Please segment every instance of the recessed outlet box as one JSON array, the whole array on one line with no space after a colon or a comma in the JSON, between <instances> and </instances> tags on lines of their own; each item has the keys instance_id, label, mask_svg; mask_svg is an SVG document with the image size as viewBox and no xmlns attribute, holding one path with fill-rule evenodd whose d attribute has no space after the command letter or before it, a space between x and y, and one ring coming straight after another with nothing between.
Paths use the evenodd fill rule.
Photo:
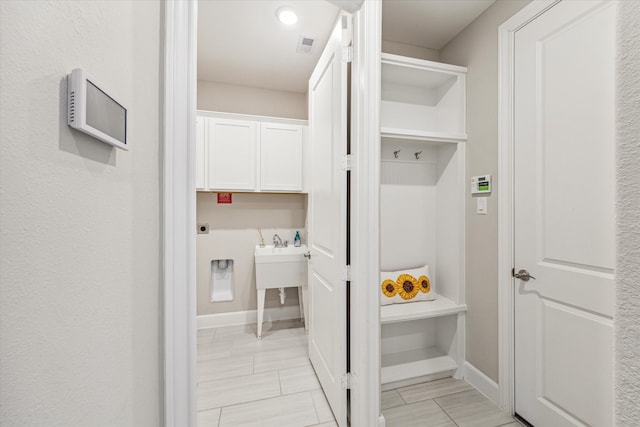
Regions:
<instances>
[{"instance_id":1,"label":"recessed outlet box","mask_svg":"<svg viewBox=\"0 0 640 427\"><path fill-rule=\"evenodd\" d=\"M197 226L197 233L200 234L208 234L209 232L209 224L207 223L198 223Z\"/></svg>"}]
</instances>

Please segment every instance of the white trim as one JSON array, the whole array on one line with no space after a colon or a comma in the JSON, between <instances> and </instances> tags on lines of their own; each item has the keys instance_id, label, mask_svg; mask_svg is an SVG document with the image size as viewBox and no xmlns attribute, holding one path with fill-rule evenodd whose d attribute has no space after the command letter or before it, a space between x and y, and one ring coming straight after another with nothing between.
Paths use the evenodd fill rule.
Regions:
<instances>
[{"instance_id":1,"label":"white trim","mask_svg":"<svg viewBox=\"0 0 640 427\"><path fill-rule=\"evenodd\" d=\"M223 112L206 110L197 110L196 112L197 116L204 117L220 118L224 119L237 120L273 123L306 126L308 125L308 120L284 118L278 117L255 115Z\"/></svg>"},{"instance_id":2,"label":"white trim","mask_svg":"<svg viewBox=\"0 0 640 427\"><path fill-rule=\"evenodd\" d=\"M381 414L379 417L378 423L378 427L386 427L386 421L383 415Z\"/></svg>"},{"instance_id":3,"label":"white trim","mask_svg":"<svg viewBox=\"0 0 640 427\"><path fill-rule=\"evenodd\" d=\"M380 77L381 1L365 1L354 18L354 52L352 64L352 92L351 157L352 161L351 182L351 304L350 308L351 334L351 372L359 379L351 391L350 420L352 426L366 426L385 425L380 409L380 305L378 292L362 292L379 279L379 221L380 133L379 128Z\"/></svg>"},{"instance_id":4,"label":"white trim","mask_svg":"<svg viewBox=\"0 0 640 427\"><path fill-rule=\"evenodd\" d=\"M257 324L257 310L249 310L247 311L242 311L223 313L204 315L197 315L197 329L210 328L228 326L250 324ZM284 306L264 309L264 322L295 319L300 319L300 309L298 305L293 306Z\"/></svg>"},{"instance_id":5,"label":"white trim","mask_svg":"<svg viewBox=\"0 0 640 427\"><path fill-rule=\"evenodd\" d=\"M196 427L196 354L195 301L195 120L196 90L196 28L197 2L193 0L186 1L170 0L165 3L165 39L163 135L163 256L164 338L164 425L168 427Z\"/></svg>"},{"instance_id":6,"label":"white trim","mask_svg":"<svg viewBox=\"0 0 640 427\"><path fill-rule=\"evenodd\" d=\"M509 413L514 413L514 340L513 317L514 305L513 280L511 273L514 252L513 241L514 237L513 226L514 222L513 175L513 154L514 150L513 127L513 102L514 82L513 69L515 32L560 0L538 0L530 3L499 27L499 99L498 180L498 297L499 314L498 329L499 351L499 405Z\"/></svg>"},{"instance_id":7,"label":"white trim","mask_svg":"<svg viewBox=\"0 0 640 427\"><path fill-rule=\"evenodd\" d=\"M382 64L402 65L419 69L418 73L424 70L434 71L453 75L465 75L469 68L461 66L422 59L387 53L381 53L381 60ZM420 84L412 82L412 86Z\"/></svg>"},{"instance_id":8,"label":"white trim","mask_svg":"<svg viewBox=\"0 0 640 427\"><path fill-rule=\"evenodd\" d=\"M468 362L464 362L464 379L493 402L499 405L500 394L498 384L492 380L482 372Z\"/></svg>"},{"instance_id":9,"label":"white trim","mask_svg":"<svg viewBox=\"0 0 640 427\"><path fill-rule=\"evenodd\" d=\"M455 373L455 371L451 371L439 372L439 373L414 377L404 380L391 382L384 384L382 384L381 389L382 392L406 387L418 384L435 381L440 379L449 378L453 377L452 373ZM463 376L458 377L462 378Z\"/></svg>"},{"instance_id":10,"label":"white trim","mask_svg":"<svg viewBox=\"0 0 640 427\"><path fill-rule=\"evenodd\" d=\"M197 0L170 0L165 3L164 135L163 207L164 307L164 426L196 427L196 377L195 256L195 156ZM359 30L353 67L353 161L356 169L352 172L352 218L359 218L352 226L352 292L376 280L379 273L379 205L378 190L380 159L379 146L370 142L379 140L380 56L381 2L366 2L358 13ZM359 426L385 424L380 409L380 330L378 293L365 293L367 302L352 297L351 372L358 377L351 396L351 424ZM182 143L186 134L187 144Z\"/></svg>"}]
</instances>

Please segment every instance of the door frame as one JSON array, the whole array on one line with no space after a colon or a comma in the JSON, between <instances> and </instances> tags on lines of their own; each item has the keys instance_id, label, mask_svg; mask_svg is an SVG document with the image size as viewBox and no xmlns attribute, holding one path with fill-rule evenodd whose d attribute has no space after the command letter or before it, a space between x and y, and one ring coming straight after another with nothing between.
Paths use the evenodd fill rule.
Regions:
<instances>
[{"instance_id":1,"label":"door frame","mask_svg":"<svg viewBox=\"0 0 640 427\"><path fill-rule=\"evenodd\" d=\"M196 427L196 332L195 227L196 204L195 181L195 147L197 30L197 0L169 0L164 3L165 23L164 31L163 124L162 216L163 220L162 238L163 244L163 300L164 310L162 314L163 327L163 380L162 413L166 427Z\"/></svg>"},{"instance_id":2,"label":"door frame","mask_svg":"<svg viewBox=\"0 0 640 427\"><path fill-rule=\"evenodd\" d=\"M195 226L196 204L195 181L195 126L197 91L197 0L167 0L164 4L163 134L162 206L163 304L162 323L163 381L161 395L163 424L168 427L195 427L197 418L196 397L196 333ZM362 291L377 282L379 258L378 197L371 180L379 175L379 149L369 142L379 136L378 116L379 100L379 41L380 29L380 5L376 2L365 2L356 14L355 41L353 60L353 84L352 141L352 178L351 201L352 217L359 219L353 226L351 284L351 370L353 374L351 388L351 423L355 426L385 425L380 410L380 380L379 294Z\"/></svg>"},{"instance_id":3,"label":"door frame","mask_svg":"<svg viewBox=\"0 0 640 427\"><path fill-rule=\"evenodd\" d=\"M498 51L499 57L498 88L499 92L498 101L498 215L498 369L499 405L509 413L514 414L515 408L514 392L515 388L514 327L514 280L511 271L514 266L514 118L514 89L515 33L561 0L537 0L531 2L499 27L498 34Z\"/></svg>"},{"instance_id":4,"label":"door frame","mask_svg":"<svg viewBox=\"0 0 640 427\"><path fill-rule=\"evenodd\" d=\"M351 187L350 202L351 228L350 327L350 370L352 377L350 411L352 427L375 426L384 427L385 422L381 412L380 397L381 340L380 335L380 292L369 292L373 285L379 283L380 234L379 227L379 208L380 156L379 144L371 141L380 141L379 111L381 82L380 78L381 26L381 1L364 1L359 10L354 13L353 34L351 113Z\"/></svg>"}]
</instances>

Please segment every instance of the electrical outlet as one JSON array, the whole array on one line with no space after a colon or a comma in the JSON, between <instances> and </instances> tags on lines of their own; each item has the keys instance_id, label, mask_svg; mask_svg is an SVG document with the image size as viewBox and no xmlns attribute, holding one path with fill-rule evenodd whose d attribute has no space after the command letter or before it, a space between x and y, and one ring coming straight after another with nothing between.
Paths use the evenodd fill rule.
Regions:
<instances>
[{"instance_id":1,"label":"electrical outlet","mask_svg":"<svg viewBox=\"0 0 640 427\"><path fill-rule=\"evenodd\" d=\"M197 233L200 234L208 234L209 232L209 224L205 223L199 223L197 226Z\"/></svg>"}]
</instances>

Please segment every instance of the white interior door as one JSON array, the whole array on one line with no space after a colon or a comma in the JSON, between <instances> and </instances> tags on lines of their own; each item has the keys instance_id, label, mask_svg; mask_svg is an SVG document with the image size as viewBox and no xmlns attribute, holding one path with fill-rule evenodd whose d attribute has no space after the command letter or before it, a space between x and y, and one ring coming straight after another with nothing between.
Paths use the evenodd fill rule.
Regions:
<instances>
[{"instance_id":1,"label":"white interior door","mask_svg":"<svg viewBox=\"0 0 640 427\"><path fill-rule=\"evenodd\" d=\"M615 234L614 189L614 118L615 25L617 5L613 2L570 0L558 3L518 31L515 36L515 271L526 270L536 279L515 279L515 412L537 427L574 425L613 426L613 337Z\"/></svg>"},{"instance_id":2,"label":"white interior door","mask_svg":"<svg viewBox=\"0 0 640 427\"><path fill-rule=\"evenodd\" d=\"M346 91L347 85L346 64L342 60L342 27L337 25L309 81L309 142L310 146L309 175L308 237L310 253L308 269L309 277L309 357L339 426L346 427L347 415L346 389L342 384L347 359L346 284L344 275L346 263L346 195L347 174L341 166L346 153Z\"/></svg>"}]
</instances>

